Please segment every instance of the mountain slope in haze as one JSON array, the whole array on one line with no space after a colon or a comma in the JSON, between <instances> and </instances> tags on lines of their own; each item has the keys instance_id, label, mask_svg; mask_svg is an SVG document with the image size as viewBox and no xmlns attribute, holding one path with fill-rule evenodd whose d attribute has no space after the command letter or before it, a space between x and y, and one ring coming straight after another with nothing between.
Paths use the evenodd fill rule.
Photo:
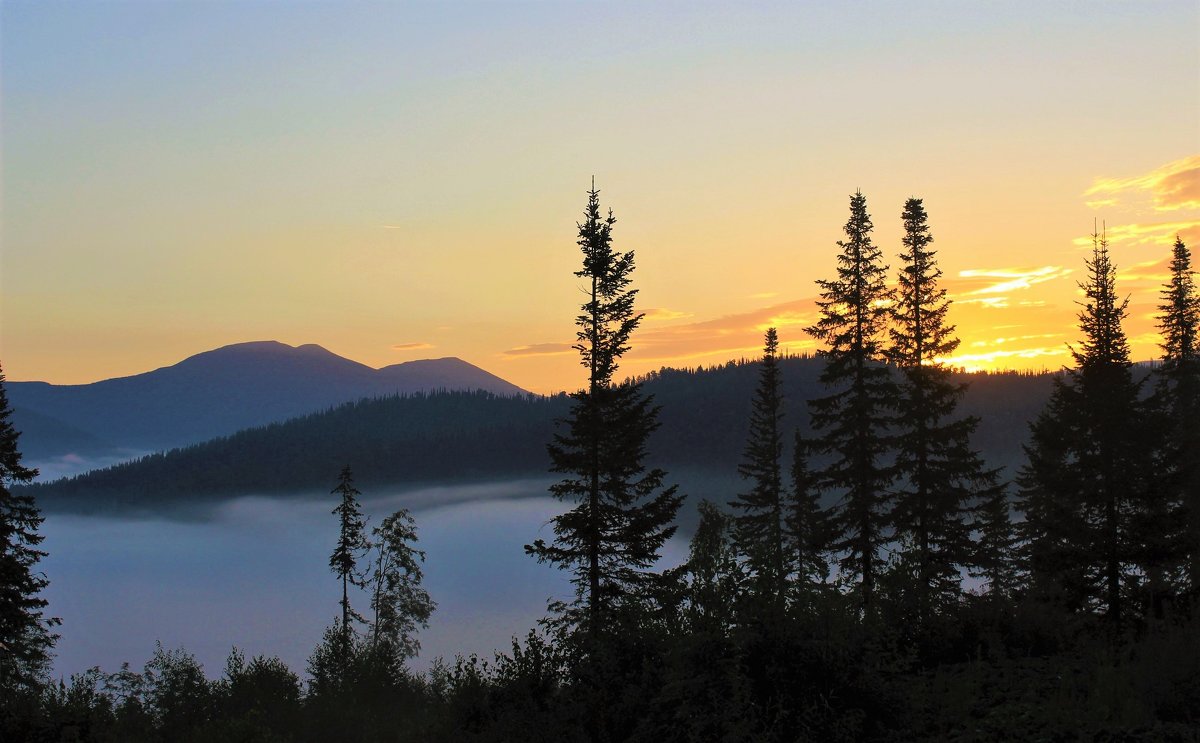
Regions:
<instances>
[{"instance_id":1,"label":"mountain slope in haze","mask_svg":"<svg viewBox=\"0 0 1200 743\"><path fill-rule=\"evenodd\" d=\"M6 387L18 429L23 431L22 446L46 456L73 453L81 435L115 449L152 450L176 447L291 418L362 398L440 390L482 390L498 395L526 395L523 390L458 358L415 361L375 369L337 355L313 343L296 347L273 341L236 344L197 354L176 364L143 374L80 385L53 385L42 382L7 382ZM76 433L57 437L46 421L56 421L61 430Z\"/></svg>"},{"instance_id":2,"label":"mountain slope in haze","mask_svg":"<svg viewBox=\"0 0 1200 743\"><path fill-rule=\"evenodd\" d=\"M554 420L566 416L571 404L566 395L513 397L458 392L365 400L279 424L242 431L234 435L36 487L39 500L45 507L104 511L124 507L153 510L177 503L250 494L326 492L342 466L350 463L363 491L421 483L450 483L546 474L550 464L546 449L555 431ZM752 394L759 377L759 363L749 362L691 371L665 369L647 378L645 388L661 408L661 426L649 440L647 465L661 466L692 483L721 481L737 492L736 469L746 442ZM982 419L974 443L992 466L1006 468L1010 478L1022 461L1029 421L1041 410L1051 390L1053 374L963 374L960 379L971 382L960 409ZM819 359L789 358L781 360L785 399L785 430L796 426L809 433L806 400L824 392L817 379L822 363Z\"/></svg>"}]
</instances>

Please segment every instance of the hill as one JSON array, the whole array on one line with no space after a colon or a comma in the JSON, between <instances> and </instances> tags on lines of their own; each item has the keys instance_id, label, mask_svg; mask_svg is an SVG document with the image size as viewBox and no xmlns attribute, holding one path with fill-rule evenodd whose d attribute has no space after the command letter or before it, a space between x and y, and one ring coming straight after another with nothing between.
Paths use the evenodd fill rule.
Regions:
<instances>
[{"instance_id":1,"label":"hill","mask_svg":"<svg viewBox=\"0 0 1200 743\"><path fill-rule=\"evenodd\" d=\"M482 390L498 395L520 395L525 391L458 358L420 360L374 369L311 344L296 347L273 341L234 344L195 355L173 365L141 374L80 385L54 385L43 382L6 382L16 427L23 432L22 443L32 459L75 454L105 455L117 450L157 450L178 447L291 418L363 398L440 390Z\"/></svg>"}]
</instances>

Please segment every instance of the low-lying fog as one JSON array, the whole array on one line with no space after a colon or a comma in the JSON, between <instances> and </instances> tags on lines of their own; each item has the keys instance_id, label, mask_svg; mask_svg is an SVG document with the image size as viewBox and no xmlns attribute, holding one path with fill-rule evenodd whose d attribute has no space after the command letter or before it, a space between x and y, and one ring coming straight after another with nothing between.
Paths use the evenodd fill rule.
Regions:
<instances>
[{"instance_id":1,"label":"low-lying fog","mask_svg":"<svg viewBox=\"0 0 1200 743\"><path fill-rule=\"evenodd\" d=\"M340 582L327 566L338 530L333 494L323 499L247 497L223 503L203 519L97 517L50 513L42 527L47 558L39 564L49 578L49 614L63 618L53 672L64 677L96 665L111 673L125 660L139 671L160 640L166 648L183 647L195 654L211 678L220 675L232 645L251 655L277 655L303 677L308 655L339 612ZM545 495L549 479L534 479L491 484L410 490L382 497L363 496L363 510L373 526L401 505L412 510L417 523L420 548L427 553L424 584L438 605L428 628L418 635L423 649L413 666L424 670L436 656L476 653L489 659L495 649L509 649L511 636L522 636L545 615L546 599L572 596L567 574L524 555L523 545L538 538L553 539L548 520L565 507ZM686 541L680 534L664 550L664 563L677 565L686 555ZM355 605L366 615L369 603L363 595Z\"/></svg>"}]
</instances>

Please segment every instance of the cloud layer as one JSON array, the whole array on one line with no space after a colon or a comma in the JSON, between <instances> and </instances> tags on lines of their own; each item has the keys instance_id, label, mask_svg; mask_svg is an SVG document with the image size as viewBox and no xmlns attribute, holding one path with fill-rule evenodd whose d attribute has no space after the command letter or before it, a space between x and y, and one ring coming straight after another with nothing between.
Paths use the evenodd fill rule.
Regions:
<instances>
[{"instance_id":1,"label":"cloud layer","mask_svg":"<svg viewBox=\"0 0 1200 743\"><path fill-rule=\"evenodd\" d=\"M1151 196L1154 211L1170 211L1200 208L1200 155L1193 155L1166 164L1146 174L1124 178L1098 177L1083 194L1089 207L1096 208L1116 205L1126 196L1140 197Z\"/></svg>"}]
</instances>

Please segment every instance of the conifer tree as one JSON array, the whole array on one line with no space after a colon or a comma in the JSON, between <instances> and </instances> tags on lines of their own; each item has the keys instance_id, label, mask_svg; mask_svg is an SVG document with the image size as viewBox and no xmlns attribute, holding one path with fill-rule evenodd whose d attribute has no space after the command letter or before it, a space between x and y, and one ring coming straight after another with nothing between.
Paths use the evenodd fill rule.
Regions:
<instances>
[{"instance_id":1,"label":"conifer tree","mask_svg":"<svg viewBox=\"0 0 1200 743\"><path fill-rule=\"evenodd\" d=\"M1016 530L1012 521L1008 496L1004 487L996 487L987 493L974 509L973 527L977 535L974 545L974 557L971 563L970 575L982 579L989 595L1001 599L1011 598L1019 586L1019 571L1016 557L1018 542Z\"/></svg>"},{"instance_id":2,"label":"conifer tree","mask_svg":"<svg viewBox=\"0 0 1200 743\"><path fill-rule=\"evenodd\" d=\"M1174 525L1182 525L1178 548L1171 550L1184 569L1187 587L1193 595L1200 596L1200 295L1197 291L1190 250L1177 235L1170 263L1170 278L1161 291L1159 327L1162 333L1163 362L1159 370L1157 395L1165 412L1163 444L1161 448L1162 487L1171 504L1148 528L1160 534Z\"/></svg>"},{"instance_id":3,"label":"conifer tree","mask_svg":"<svg viewBox=\"0 0 1200 743\"><path fill-rule=\"evenodd\" d=\"M44 538L38 531L43 519L32 495L12 493L11 486L30 482L38 475L37 470L24 467L18 445L19 433L10 421L12 413L4 386L4 373L0 368L0 701L0 732L11 710L6 709L9 701L15 701L19 694L36 689L48 668L50 652L58 636L50 631L60 620L43 616L47 602L41 595L49 581L37 568L37 564L47 553L37 548Z\"/></svg>"},{"instance_id":4,"label":"conifer tree","mask_svg":"<svg viewBox=\"0 0 1200 743\"><path fill-rule=\"evenodd\" d=\"M861 191L850 197L850 216L844 228L847 240L840 240L836 279L820 280L819 320L805 331L826 344L818 354L826 361L819 380L832 393L808 402L813 432L812 451L826 456L829 461L813 473L815 487L838 498L833 515L833 549L844 554L841 563L843 574L857 578L863 613L873 612L872 597L881 565L880 547L887 540L888 492L894 478L889 457L891 442L888 432L896 389L884 360L883 342L890 311L891 293L885 283L887 266L882 263L880 250L871 242L873 226Z\"/></svg>"},{"instance_id":5,"label":"conifer tree","mask_svg":"<svg viewBox=\"0 0 1200 743\"><path fill-rule=\"evenodd\" d=\"M738 495L730 504L737 510L734 533L738 552L746 558L755 594L778 612L782 610L786 595L787 568L785 559L783 527L784 503L781 463L783 445L781 425L783 414L780 370L778 363L778 336L775 327L766 330L760 380L753 399L749 435L738 473L751 482L749 491Z\"/></svg>"},{"instance_id":6,"label":"conifer tree","mask_svg":"<svg viewBox=\"0 0 1200 743\"><path fill-rule=\"evenodd\" d=\"M784 516L784 529L785 549L795 583L795 595L802 600L810 598L814 588L825 583L829 574L829 566L826 558L830 533L829 517L820 505L807 464L807 443L797 428L794 433L791 472L791 489L785 501Z\"/></svg>"},{"instance_id":7,"label":"conifer tree","mask_svg":"<svg viewBox=\"0 0 1200 743\"><path fill-rule=\"evenodd\" d=\"M1115 288L1116 270L1109 257L1106 240L1096 232L1091 259L1087 260L1088 279L1080 284L1086 299L1078 316L1083 339L1072 351L1075 367L1056 379L1050 401L1031 427L1031 442L1026 447L1028 462L1022 473L1028 565L1035 592L1056 599L1073 610L1101 607L1112 628L1118 629L1124 620L1125 597L1136 585L1134 567L1137 515L1144 506L1150 459L1144 409L1139 399L1139 386L1133 379L1127 339L1122 326L1129 300L1119 300Z\"/></svg>"},{"instance_id":8,"label":"conifer tree","mask_svg":"<svg viewBox=\"0 0 1200 743\"><path fill-rule=\"evenodd\" d=\"M337 485L330 493L340 495L341 501L331 512L339 517L339 538L329 561L330 568L341 579L343 592L340 604L342 612L341 619L341 630L344 648L348 649L353 631L352 621L363 621L362 617L352 608L349 598L349 588L353 586L361 588L365 586L364 577L358 566L358 559L369 549L365 533L365 525L357 499L361 493L355 488L351 468L347 464L341 471Z\"/></svg>"},{"instance_id":9,"label":"conifer tree","mask_svg":"<svg viewBox=\"0 0 1200 743\"><path fill-rule=\"evenodd\" d=\"M658 426L657 409L636 380L614 381L621 356L628 350L630 337L643 316L633 311L637 290L630 287L635 254L613 249L611 232L615 217L602 218L597 190L593 188L577 236L584 263L576 275L585 280L588 299L577 318L577 350L588 373L587 387L572 394L573 406L548 448L553 470L566 476L550 488L552 495L574 507L553 519L554 543L538 540L525 548L529 554L571 572L577 595L572 606L556 606L567 626L585 631L591 652L619 609L646 599L658 578L651 570L665 541L676 531L673 522L682 499L675 486L664 487L665 471L644 467L647 439Z\"/></svg>"},{"instance_id":10,"label":"conifer tree","mask_svg":"<svg viewBox=\"0 0 1200 743\"><path fill-rule=\"evenodd\" d=\"M904 227L902 262L892 315L889 356L901 373L896 411L896 475L898 482L892 516L895 534L906 547L904 562L913 566L911 590L919 624L924 624L939 609L955 601L961 593L960 569L972 561L972 548L967 514L976 499L997 490L997 473L986 469L979 455L970 447L970 437L980 421L954 415L967 385L956 383L944 361L960 344L946 318L951 303L938 281L942 273L938 267L923 201L912 197L906 201L902 215Z\"/></svg>"}]
</instances>

